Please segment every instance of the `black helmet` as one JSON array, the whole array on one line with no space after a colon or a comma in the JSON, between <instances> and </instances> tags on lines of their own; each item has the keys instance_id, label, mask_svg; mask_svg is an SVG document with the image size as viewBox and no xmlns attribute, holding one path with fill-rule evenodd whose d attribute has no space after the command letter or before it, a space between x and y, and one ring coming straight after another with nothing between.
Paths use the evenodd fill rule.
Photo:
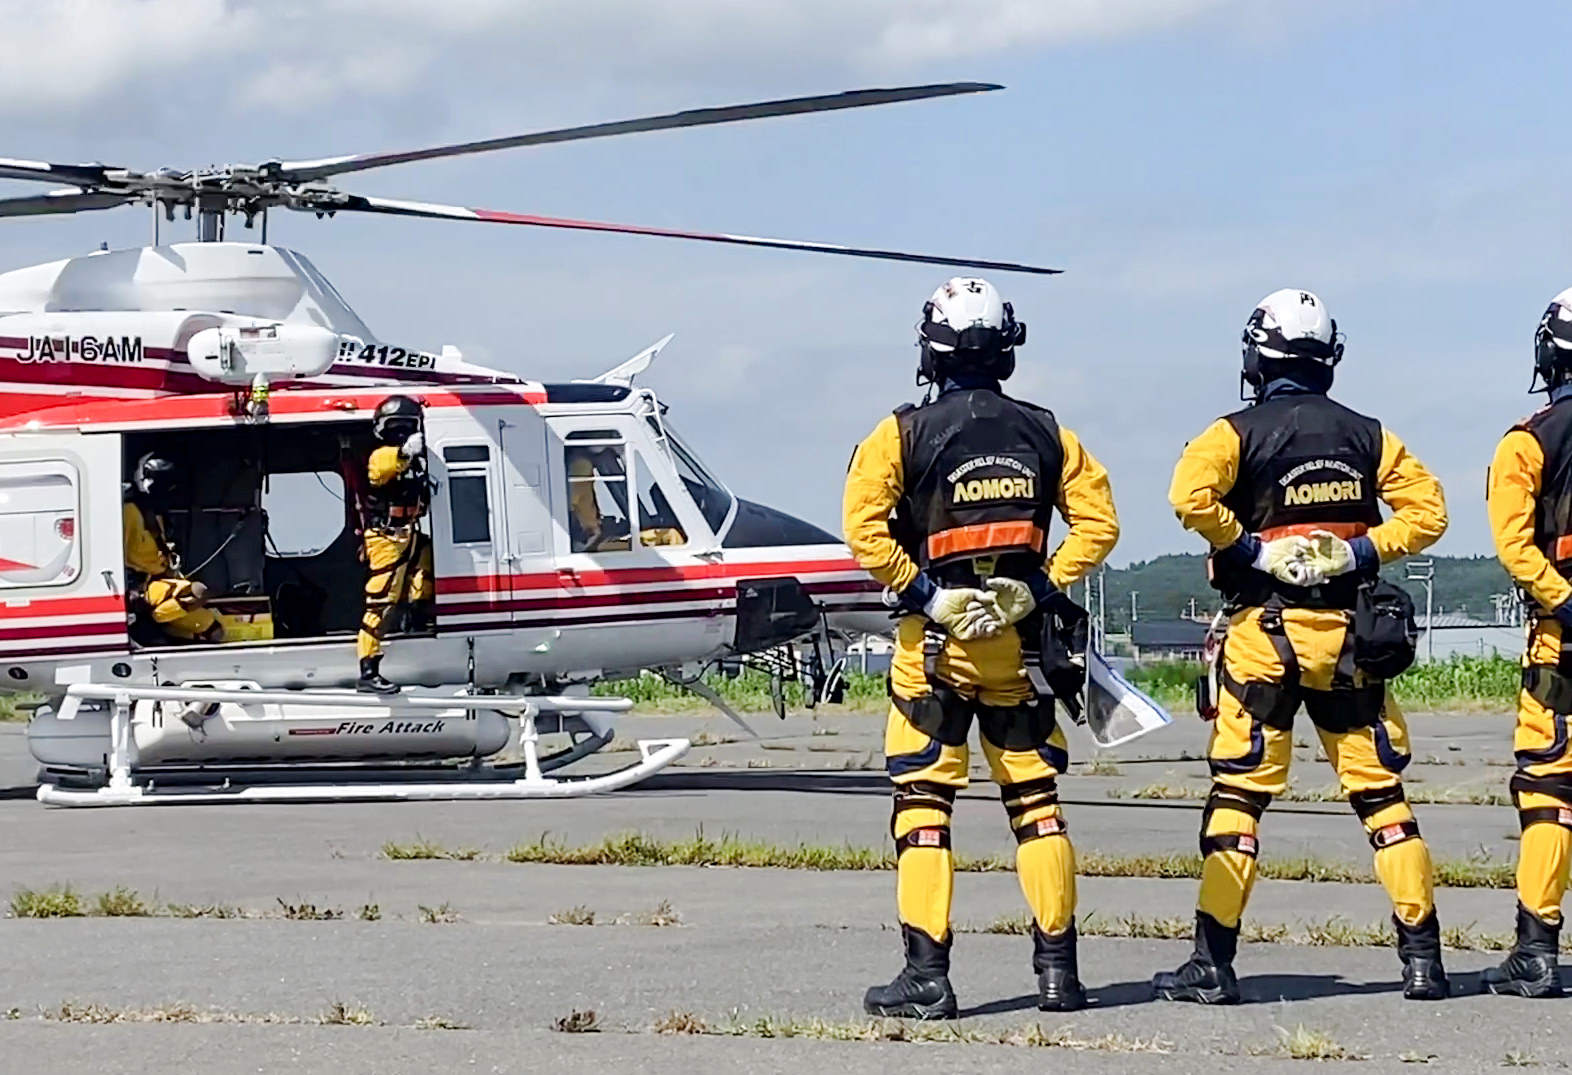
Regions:
<instances>
[{"instance_id":1,"label":"black helmet","mask_svg":"<svg viewBox=\"0 0 1572 1075\"><path fill-rule=\"evenodd\" d=\"M1535 375L1529 391L1554 388L1572 375L1572 288L1555 296L1543 316L1535 333Z\"/></svg>"},{"instance_id":2,"label":"black helmet","mask_svg":"<svg viewBox=\"0 0 1572 1075\"><path fill-rule=\"evenodd\" d=\"M414 399L404 396L390 396L377 406L373 419L373 431L378 440L391 444L401 444L420 429L422 409Z\"/></svg>"},{"instance_id":3,"label":"black helmet","mask_svg":"<svg viewBox=\"0 0 1572 1075\"><path fill-rule=\"evenodd\" d=\"M138 461L133 478L133 485L137 493L154 503L170 503L183 488L180 475L174 463L154 452L149 452Z\"/></svg>"}]
</instances>

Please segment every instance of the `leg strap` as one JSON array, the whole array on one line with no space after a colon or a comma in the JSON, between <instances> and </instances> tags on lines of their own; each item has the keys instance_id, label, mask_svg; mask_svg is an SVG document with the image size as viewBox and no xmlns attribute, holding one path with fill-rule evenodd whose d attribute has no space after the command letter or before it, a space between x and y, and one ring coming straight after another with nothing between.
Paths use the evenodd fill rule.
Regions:
<instances>
[{"instance_id":1,"label":"leg strap","mask_svg":"<svg viewBox=\"0 0 1572 1075\"><path fill-rule=\"evenodd\" d=\"M905 811L915 809L929 809L938 810L948 817L953 812L953 804L957 788L930 781L915 781L895 786L893 814L898 815Z\"/></svg>"},{"instance_id":2,"label":"leg strap","mask_svg":"<svg viewBox=\"0 0 1572 1075\"><path fill-rule=\"evenodd\" d=\"M974 712L973 703L945 685L930 681L930 692L913 699L904 699L892 693L892 703L913 726L924 734L944 745L959 746L966 743Z\"/></svg>"},{"instance_id":3,"label":"leg strap","mask_svg":"<svg viewBox=\"0 0 1572 1075\"><path fill-rule=\"evenodd\" d=\"M1561 672L1559 665L1532 664L1523 668L1522 687L1529 695L1554 714L1567 715L1572 713L1572 679Z\"/></svg>"},{"instance_id":4,"label":"leg strap","mask_svg":"<svg viewBox=\"0 0 1572 1075\"><path fill-rule=\"evenodd\" d=\"M1200 848L1203 857L1220 852L1233 851L1251 858L1258 857L1258 838L1252 833L1201 835Z\"/></svg>"},{"instance_id":5,"label":"leg strap","mask_svg":"<svg viewBox=\"0 0 1572 1075\"><path fill-rule=\"evenodd\" d=\"M1271 800L1271 795L1214 783L1203 810L1200 841L1200 851L1203 856L1223 851L1235 851L1253 858L1258 854L1258 840L1253 833L1225 833L1206 835L1213 813L1220 808L1233 810L1245 814L1258 822Z\"/></svg>"},{"instance_id":6,"label":"leg strap","mask_svg":"<svg viewBox=\"0 0 1572 1075\"><path fill-rule=\"evenodd\" d=\"M1511 778L1509 788L1515 797L1525 793L1535 793L1549 795L1562 801L1572 803L1572 773L1552 774L1537 776L1518 770Z\"/></svg>"},{"instance_id":7,"label":"leg strap","mask_svg":"<svg viewBox=\"0 0 1572 1075\"><path fill-rule=\"evenodd\" d=\"M1280 609L1268 606L1260 614L1259 625L1271 643L1284 670L1281 681L1238 681L1224 665L1221 678L1224 686L1255 721L1280 730L1290 730L1300 701L1301 671L1300 664L1286 633Z\"/></svg>"},{"instance_id":8,"label":"leg strap","mask_svg":"<svg viewBox=\"0 0 1572 1075\"><path fill-rule=\"evenodd\" d=\"M1067 835L1068 827L1064 818L1056 811L1053 815L1030 822L1012 830L1019 845L1046 837Z\"/></svg>"},{"instance_id":9,"label":"leg strap","mask_svg":"<svg viewBox=\"0 0 1572 1075\"><path fill-rule=\"evenodd\" d=\"M1029 810L1046 805L1056 805L1059 801L1056 775L999 786L1000 797L1012 824Z\"/></svg>"},{"instance_id":10,"label":"leg strap","mask_svg":"<svg viewBox=\"0 0 1572 1075\"><path fill-rule=\"evenodd\" d=\"M1378 851L1385 849L1406 841L1420 838L1420 831L1416 820L1411 819L1382 826L1369 833L1369 840L1372 847Z\"/></svg>"},{"instance_id":11,"label":"leg strap","mask_svg":"<svg viewBox=\"0 0 1572 1075\"><path fill-rule=\"evenodd\" d=\"M896 839L896 850L897 858L908 850L914 848L922 848L948 850L951 846L951 833L948 827L929 826L916 828Z\"/></svg>"},{"instance_id":12,"label":"leg strap","mask_svg":"<svg viewBox=\"0 0 1572 1075\"><path fill-rule=\"evenodd\" d=\"M1351 792L1348 797L1350 805L1361 820L1367 820L1375 814L1386 808L1406 801L1405 791L1400 783L1392 786Z\"/></svg>"}]
</instances>

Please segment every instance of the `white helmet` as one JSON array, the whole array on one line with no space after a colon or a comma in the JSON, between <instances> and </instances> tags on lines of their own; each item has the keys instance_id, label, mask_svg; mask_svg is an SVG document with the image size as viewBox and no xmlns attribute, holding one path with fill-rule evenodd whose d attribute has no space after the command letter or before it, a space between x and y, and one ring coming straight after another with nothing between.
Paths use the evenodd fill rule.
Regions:
<instances>
[{"instance_id":1,"label":"white helmet","mask_svg":"<svg viewBox=\"0 0 1572 1075\"><path fill-rule=\"evenodd\" d=\"M917 326L922 356L919 373L919 380L937 381L945 372L969 368L1004 380L1014 369L1014 348L1025 341L1025 324L1015 320L1013 308L990 283L979 278L954 277L939 287L924 306L922 319Z\"/></svg>"},{"instance_id":2,"label":"white helmet","mask_svg":"<svg viewBox=\"0 0 1572 1075\"><path fill-rule=\"evenodd\" d=\"M1553 388L1572 371L1572 287L1552 299L1537 328L1535 338L1535 379L1531 382L1530 391L1538 390L1539 380L1543 378L1545 389Z\"/></svg>"},{"instance_id":3,"label":"white helmet","mask_svg":"<svg viewBox=\"0 0 1572 1075\"><path fill-rule=\"evenodd\" d=\"M1258 390L1267 378L1261 363L1306 360L1323 366L1329 371L1338 364L1343 354L1343 342L1336 325L1317 296L1310 291L1297 289L1281 289L1260 300L1250 317L1242 335L1244 381Z\"/></svg>"}]
</instances>

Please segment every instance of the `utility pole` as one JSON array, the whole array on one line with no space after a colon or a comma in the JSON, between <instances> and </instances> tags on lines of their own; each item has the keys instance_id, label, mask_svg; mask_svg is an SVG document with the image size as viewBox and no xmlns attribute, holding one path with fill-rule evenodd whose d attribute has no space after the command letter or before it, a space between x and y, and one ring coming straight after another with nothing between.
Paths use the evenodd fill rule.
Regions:
<instances>
[{"instance_id":1,"label":"utility pole","mask_svg":"<svg viewBox=\"0 0 1572 1075\"><path fill-rule=\"evenodd\" d=\"M1097 639L1096 649L1102 653L1106 648L1106 567L1101 567L1098 573Z\"/></svg>"},{"instance_id":2,"label":"utility pole","mask_svg":"<svg viewBox=\"0 0 1572 1075\"><path fill-rule=\"evenodd\" d=\"M1434 661L1433 606L1434 561L1430 559L1406 561L1406 580L1423 583L1426 595L1426 607L1425 626L1427 662Z\"/></svg>"},{"instance_id":3,"label":"utility pole","mask_svg":"<svg viewBox=\"0 0 1572 1075\"><path fill-rule=\"evenodd\" d=\"M1131 607L1130 621L1133 623L1138 620L1138 605L1137 601L1139 592L1138 590L1132 590L1130 595Z\"/></svg>"}]
</instances>

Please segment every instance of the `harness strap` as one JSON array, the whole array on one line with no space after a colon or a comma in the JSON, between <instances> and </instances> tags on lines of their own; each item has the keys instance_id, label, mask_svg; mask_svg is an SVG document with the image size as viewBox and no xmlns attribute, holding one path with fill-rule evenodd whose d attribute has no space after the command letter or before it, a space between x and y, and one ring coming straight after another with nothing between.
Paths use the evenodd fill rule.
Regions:
<instances>
[{"instance_id":1,"label":"harness strap","mask_svg":"<svg viewBox=\"0 0 1572 1075\"><path fill-rule=\"evenodd\" d=\"M1353 792L1348 795L1350 806L1362 820L1368 819L1381 810L1406 801L1406 795L1402 784L1396 784L1391 786Z\"/></svg>"},{"instance_id":2,"label":"harness strap","mask_svg":"<svg viewBox=\"0 0 1572 1075\"><path fill-rule=\"evenodd\" d=\"M1233 851L1251 858L1258 857L1259 843L1258 838L1253 834L1245 833L1229 834L1203 835L1200 839L1200 850L1203 857L1220 852Z\"/></svg>"},{"instance_id":3,"label":"harness strap","mask_svg":"<svg viewBox=\"0 0 1572 1075\"><path fill-rule=\"evenodd\" d=\"M1564 806L1519 808L1520 828L1526 831L1532 824L1555 824L1572 830L1572 807Z\"/></svg>"},{"instance_id":4,"label":"harness strap","mask_svg":"<svg viewBox=\"0 0 1572 1075\"><path fill-rule=\"evenodd\" d=\"M1019 846L1038 839L1055 836L1064 836L1068 834L1068 826L1062 815L1056 812L1054 814L1012 829Z\"/></svg>"},{"instance_id":5,"label":"harness strap","mask_svg":"<svg viewBox=\"0 0 1572 1075\"><path fill-rule=\"evenodd\" d=\"M1524 667L1522 677L1522 688L1534 699L1554 714L1564 715L1572 714L1572 679L1562 672L1559 665L1531 664Z\"/></svg>"},{"instance_id":6,"label":"harness strap","mask_svg":"<svg viewBox=\"0 0 1572 1075\"><path fill-rule=\"evenodd\" d=\"M1369 833L1369 841L1372 847L1378 851L1406 841L1421 838L1417 821L1411 819L1382 826Z\"/></svg>"},{"instance_id":7,"label":"harness strap","mask_svg":"<svg viewBox=\"0 0 1572 1075\"><path fill-rule=\"evenodd\" d=\"M951 834L948 827L918 827L895 840L897 858L908 850L915 848L947 850L951 848Z\"/></svg>"}]
</instances>

